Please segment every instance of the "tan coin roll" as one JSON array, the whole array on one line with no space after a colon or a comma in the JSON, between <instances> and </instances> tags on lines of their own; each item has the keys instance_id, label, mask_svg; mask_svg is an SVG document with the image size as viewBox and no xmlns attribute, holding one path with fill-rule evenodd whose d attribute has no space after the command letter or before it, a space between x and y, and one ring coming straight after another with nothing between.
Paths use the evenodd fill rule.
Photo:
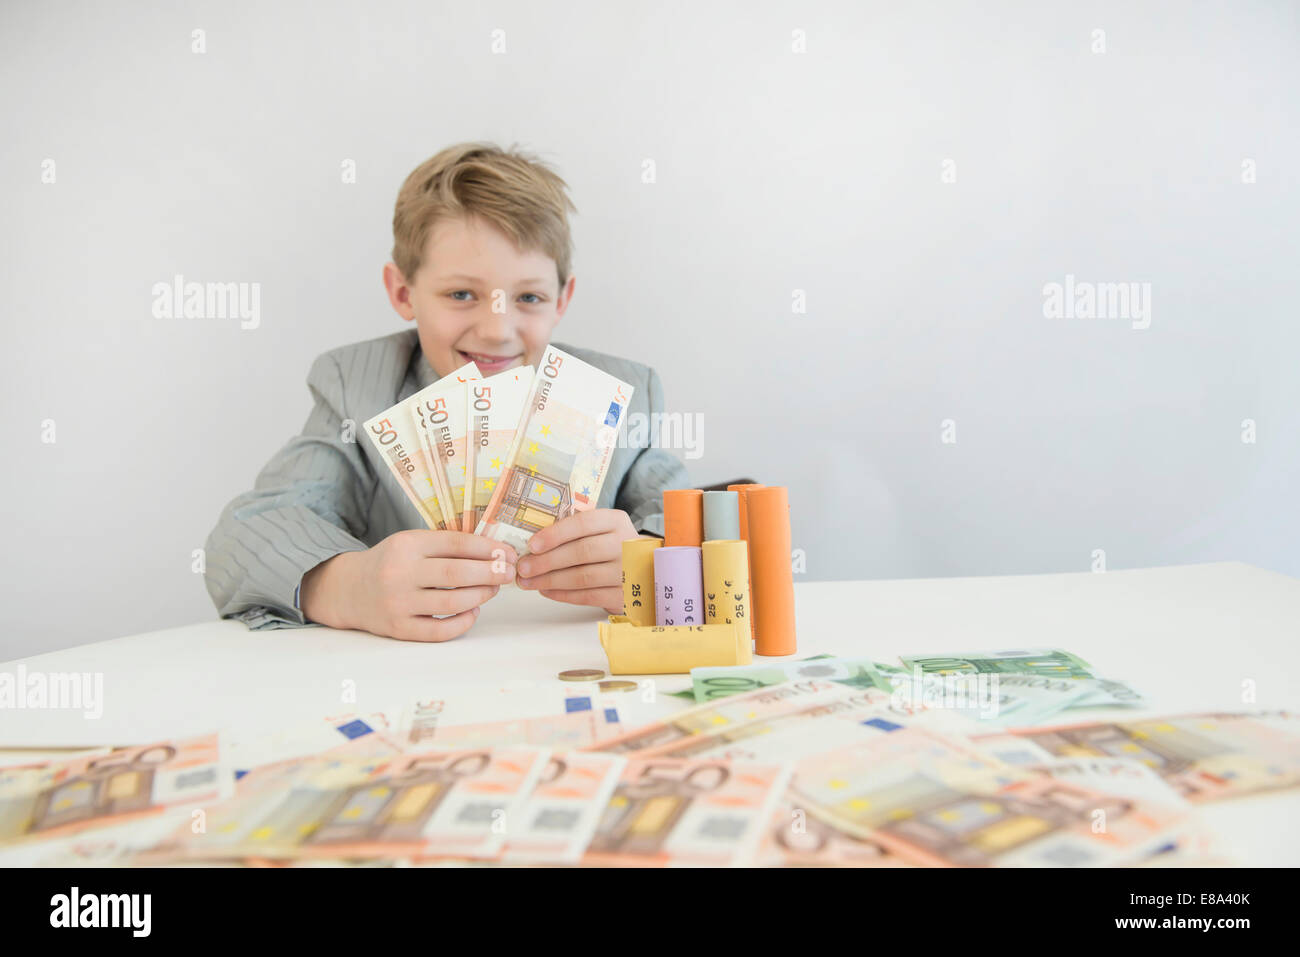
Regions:
<instances>
[{"instance_id":1,"label":"tan coin roll","mask_svg":"<svg viewBox=\"0 0 1300 957\"><path fill-rule=\"evenodd\" d=\"M624 615L637 625L655 625L654 551L663 545L663 539L640 538L626 540L622 544L622 580L624 603Z\"/></svg>"},{"instance_id":2,"label":"tan coin roll","mask_svg":"<svg viewBox=\"0 0 1300 957\"><path fill-rule=\"evenodd\" d=\"M741 540L748 542L748 524L747 495L749 491L764 488L763 484L753 483L729 484L728 491L737 491L738 507L739 536ZM750 575L750 585L751 593L750 604L751 616L749 622L752 637L756 635L755 620L752 614L753 604L753 573L751 560Z\"/></svg>"},{"instance_id":3,"label":"tan coin roll","mask_svg":"<svg viewBox=\"0 0 1300 957\"><path fill-rule=\"evenodd\" d=\"M761 655L790 655L796 651L795 621L788 494L786 487L766 487L746 491L748 519L751 590L756 652Z\"/></svg>"},{"instance_id":4,"label":"tan coin roll","mask_svg":"<svg viewBox=\"0 0 1300 957\"><path fill-rule=\"evenodd\" d=\"M637 627L623 616L613 616L598 625L599 639L608 659L610 674L684 674L694 667L752 664L751 644L747 630L738 622L728 625L666 626Z\"/></svg>"},{"instance_id":5,"label":"tan coin roll","mask_svg":"<svg viewBox=\"0 0 1300 957\"><path fill-rule=\"evenodd\" d=\"M700 547L703 539L703 491L698 489L678 489L663 491L664 544L670 547L679 546Z\"/></svg>"},{"instance_id":6,"label":"tan coin roll","mask_svg":"<svg viewBox=\"0 0 1300 957\"><path fill-rule=\"evenodd\" d=\"M727 624L738 622L749 628L750 614L749 564L747 543L739 540L704 541L702 548L706 624Z\"/></svg>"}]
</instances>

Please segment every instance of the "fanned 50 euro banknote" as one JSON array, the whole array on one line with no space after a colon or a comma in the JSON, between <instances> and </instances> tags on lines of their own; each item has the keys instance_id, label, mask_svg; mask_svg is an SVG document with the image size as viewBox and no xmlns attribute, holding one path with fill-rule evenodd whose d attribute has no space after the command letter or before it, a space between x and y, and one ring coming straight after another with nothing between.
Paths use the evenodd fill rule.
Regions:
<instances>
[{"instance_id":1,"label":"fanned 50 euro banknote","mask_svg":"<svg viewBox=\"0 0 1300 957\"><path fill-rule=\"evenodd\" d=\"M632 386L550 345L543 355L502 476L497 483L476 531L490 538L509 544L522 554L534 533L576 512L595 508L633 392Z\"/></svg>"},{"instance_id":2,"label":"fanned 50 euro banknote","mask_svg":"<svg viewBox=\"0 0 1300 957\"><path fill-rule=\"evenodd\" d=\"M504 473L517 427L532 387L535 372L531 366L523 366L468 384L468 451L466 457L468 468L465 498L464 528L469 531L476 530L497 485Z\"/></svg>"},{"instance_id":3,"label":"fanned 50 euro banknote","mask_svg":"<svg viewBox=\"0 0 1300 957\"><path fill-rule=\"evenodd\" d=\"M443 494L434 474L427 451L421 444L420 435L411 418L410 407L415 397L411 397L365 422L363 428L390 472L430 529L445 529L447 525L442 507Z\"/></svg>"},{"instance_id":4,"label":"fanned 50 euro banknote","mask_svg":"<svg viewBox=\"0 0 1300 957\"><path fill-rule=\"evenodd\" d=\"M446 528L455 531L474 531L463 527L463 497L465 478L468 471L465 461L466 407L466 384L481 380L476 364L470 362L418 392L402 404L410 416L423 450L431 463L430 480L438 493Z\"/></svg>"}]
</instances>

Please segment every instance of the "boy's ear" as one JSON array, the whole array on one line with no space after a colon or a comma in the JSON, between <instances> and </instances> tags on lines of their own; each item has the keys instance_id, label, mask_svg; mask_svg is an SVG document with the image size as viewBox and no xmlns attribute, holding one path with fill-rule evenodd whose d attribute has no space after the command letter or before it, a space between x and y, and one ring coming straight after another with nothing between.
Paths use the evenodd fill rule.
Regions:
<instances>
[{"instance_id":1,"label":"boy's ear","mask_svg":"<svg viewBox=\"0 0 1300 957\"><path fill-rule=\"evenodd\" d=\"M561 290L557 299L556 310L557 316L562 316L571 301L576 285L576 276L571 275Z\"/></svg>"},{"instance_id":2,"label":"boy's ear","mask_svg":"<svg viewBox=\"0 0 1300 957\"><path fill-rule=\"evenodd\" d=\"M382 275L383 283L391 304L395 311L404 319L410 321L415 319L413 304L411 300L412 288L394 262L387 262L383 268Z\"/></svg>"}]
</instances>

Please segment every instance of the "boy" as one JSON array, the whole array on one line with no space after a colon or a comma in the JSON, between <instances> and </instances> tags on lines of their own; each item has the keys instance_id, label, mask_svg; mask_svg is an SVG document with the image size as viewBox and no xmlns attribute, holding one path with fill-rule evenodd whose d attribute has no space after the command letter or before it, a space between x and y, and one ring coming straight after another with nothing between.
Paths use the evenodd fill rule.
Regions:
<instances>
[{"instance_id":1,"label":"boy","mask_svg":"<svg viewBox=\"0 0 1300 957\"><path fill-rule=\"evenodd\" d=\"M519 556L507 545L465 532L428 530L368 441L357 435L363 421L473 360L485 377L525 363L535 366L575 293L567 210L573 209L565 182L532 156L474 142L446 148L412 172L399 192L395 210L393 261L384 266L383 281L394 310L417 328L327 352L314 362L307 381L315 402L304 429L263 468L253 489L228 504L206 544L206 585L222 617L239 618L254 629L316 623L408 640L439 641L457 637L474 624L481 605L511 580L548 598L621 612L621 542L642 533L662 535L661 492L689 484L683 465L669 453L648 447L616 449L596 509L564 518L533 536L527 556ZM629 415L660 413L664 404L658 375L645 365L558 343L556 345L634 386Z\"/></svg>"}]
</instances>

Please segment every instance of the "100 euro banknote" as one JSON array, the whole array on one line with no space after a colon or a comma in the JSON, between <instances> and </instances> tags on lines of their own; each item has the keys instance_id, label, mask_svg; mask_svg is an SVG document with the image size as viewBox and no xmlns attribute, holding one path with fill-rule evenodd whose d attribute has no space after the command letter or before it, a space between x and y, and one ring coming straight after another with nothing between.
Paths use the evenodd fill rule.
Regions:
<instances>
[{"instance_id":1,"label":"100 euro banknote","mask_svg":"<svg viewBox=\"0 0 1300 957\"><path fill-rule=\"evenodd\" d=\"M703 702L794 680L809 679L832 681L849 687L890 689L889 679L880 672L870 659L822 656L818 658L786 662L776 661L753 665L697 667L691 669L692 691L696 702Z\"/></svg>"},{"instance_id":2,"label":"100 euro banknote","mask_svg":"<svg viewBox=\"0 0 1300 957\"><path fill-rule=\"evenodd\" d=\"M1073 681L1082 693L1069 703L1068 707L1123 707L1140 705L1143 697L1123 682L1098 677L1091 666L1079 657L1061 649L1014 649L1009 650L917 655L904 655L901 660L908 670L919 668L923 673L948 676L1009 675L1027 675Z\"/></svg>"},{"instance_id":3,"label":"100 euro banknote","mask_svg":"<svg viewBox=\"0 0 1300 957\"><path fill-rule=\"evenodd\" d=\"M534 533L572 514L595 508L633 392L632 386L550 345L544 354L512 444L507 466L492 493L476 532L509 544L522 554Z\"/></svg>"}]
</instances>

